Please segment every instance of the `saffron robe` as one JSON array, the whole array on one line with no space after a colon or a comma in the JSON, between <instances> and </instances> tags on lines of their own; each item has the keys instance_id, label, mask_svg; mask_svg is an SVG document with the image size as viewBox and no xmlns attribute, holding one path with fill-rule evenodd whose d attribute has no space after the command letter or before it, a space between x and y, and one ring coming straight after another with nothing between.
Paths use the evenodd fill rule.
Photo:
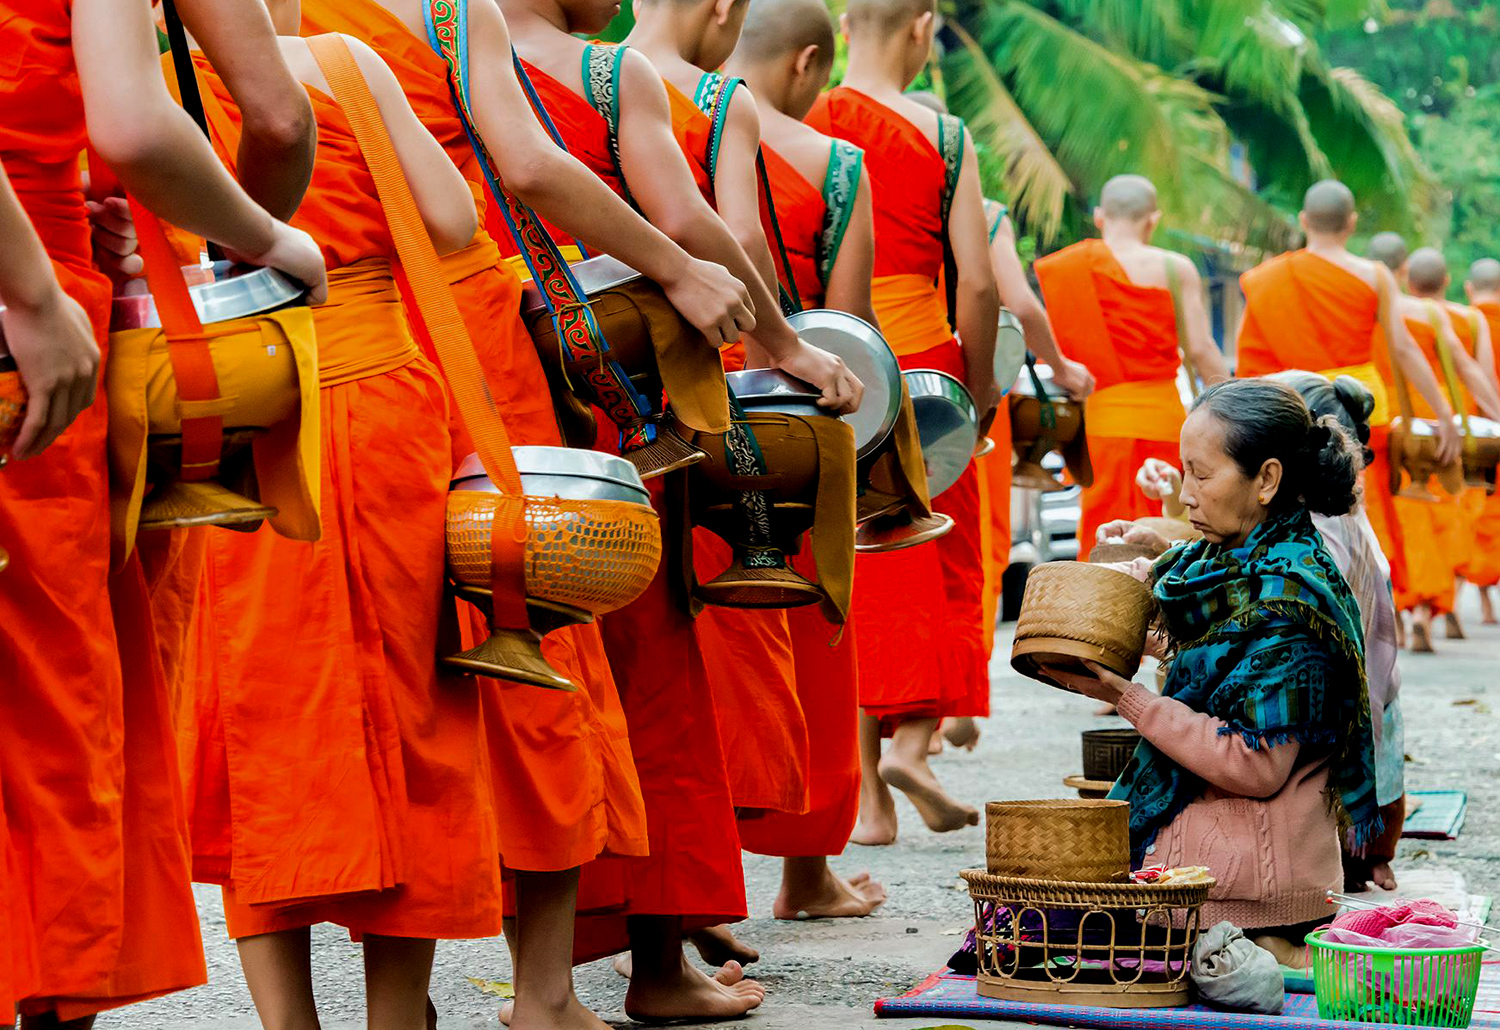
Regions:
<instances>
[{"instance_id":1,"label":"saffron robe","mask_svg":"<svg viewBox=\"0 0 1500 1030\"><path fill-rule=\"evenodd\" d=\"M1459 494L1457 520L1449 553L1454 557L1455 575L1457 579L1468 580L1479 564L1475 549L1475 539L1486 496L1484 488L1468 487ZM1478 328L1484 316L1477 308L1449 303L1442 306L1462 346L1471 357L1477 357ZM1470 416L1478 416L1478 408L1471 394L1465 389L1463 411Z\"/></svg>"},{"instance_id":2,"label":"saffron robe","mask_svg":"<svg viewBox=\"0 0 1500 1030\"><path fill-rule=\"evenodd\" d=\"M447 388L408 330L392 267L395 250L368 170L343 112L331 98L308 86L317 119L318 150L313 179L293 222L318 241L329 270L330 300L316 309L322 413L322 538L311 545L288 541L264 527L253 534L214 534L209 538L195 727L184 739L194 765L195 874L223 885L229 934L241 937L330 921L363 933L428 939L495 935L500 919L499 847L482 741L479 693L472 678L440 673L436 665L443 600L446 496L452 467ZM239 114L223 83L199 60L216 146L227 161L236 151Z\"/></svg>"},{"instance_id":3,"label":"saffron robe","mask_svg":"<svg viewBox=\"0 0 1500 1030\"><path fill-rule=\"evenodd\" d=\"M1083 489L1078 537L1080 559L1086 559L1101 525L1115 518L1133 519L1162 513L1160 502L1146 498L1135 485L1136 473L1147 458L1156 458L1180 468L1179 437L1185 415L1175 381L1180 363L1177 322L1171 293L1166 289L1134 284L1105 241L1094 239L1077 243L1037 261L1036 271L1059 347L1066 356L1087 366L1095 375L1097 388L1086 404L1086 429L1095 483Z\"/></svg>"},{"instance_id":4,"label":"saffron robe","mask_svg":"<svg viewBox=\"0 0 1500 1030\"><path fill-rule=\"evenodd\" d=\"M1500 492L1484 497L1474 524L1473 548L1466 570L1466 578L1480 587L1489 587L1500 583ZM1500 339L1500 303L1484 302L1475 305L1489 327L1492 343Z\"/></svg>"},{"instance_id":5,"label":"saffron robe","mask_svg":"<svg viewBox=\"0 0 1500 1030\"><path fill-rule=\"evenodd\" d=\"M1276 256L1240 276L1246 302L1236 358L1236 376L1247 377L1294 369L1311 370L1332 378L1347 373L1361 380L1376 396L1376 408L1371 419L1370 448L1374 456L1364 475L1365 509L1390 564L1392 585L1399 592L1406 584L1407 572L1401 530L1390 485L1388 424L1395 405L1388 342L1379 321L1379 299L1376 290L1359 277L1336 264L1304 249Z\"/></svg>"},{"instance_id":6,"label":"saffron robe","mask_svg":"<svg viewBox=\"0 0 1500 1030\"><path fill-rule=\"evenodd\" d=\"M860 626L857 651L861 706L887 727L902 719L989 715L988 638L993 629L985 623L984 569L978 473L972 463L953 487L932 499L933 507L954 519L954 528L933 545L886 553L857 555L853 618ZM950 330L944 297L938 286L945 246L942 209L947 167L925 132L896 112L854 90L841 86L821 96L805 121L815 129L862 147L872 189L875 247L873 298L883 333L904 369L931 368L965 378L962 349Z\"/></svg>"},{"instance_id":7,"label":"saffron robe","mask_svg":"<svg viewBox=\"0 0 1500 1030\"><path fill-rule=\"evenodd\" d=\"M1396 608L1404 612L1426 604L1434 614L1445 614L1453 610L1455 591L1454 577L1460 554L1461 514L1459 497L1447 493L1434 479L1427 484L1438 500L1434 501L1399 496L1395 497L1395 511L1401 527L1405 550L1407 580L1395 593ZM1437 352L1437 332L1429 318L1405 317L1406 325L1440 384L1447 384ZM1421 396L1413 392L1413 408L1417 418L1431 419L1434 413ZM1444 318L1435 301L1432 306L1436 318ZM1456 398L1451 401L1456 411L1462 408Z\"/></svg>"},{"instance_id":8,"label":"saffron robe","mask_svg":"<svg viewBox=\"0 0 1500 1030\"><path fill-rule=\"evenodd\" d=\"M12 559L0 578L0 860L0 1010L31 1015L52 1011L65 1021L205 982L206 972L188 875L186 832L166 692L139 562L134 557L111 575L105 393L101 384L96 400L42 455L0 469L0 542ZM72 52L71 4L64 0L44 0L0 15L0 52L7 56L0 78L0 156L17 196L46 248L61 287L84 308L101 349L106 351L111 285L92 265L89 228L78 168L86 137L80 86Z\"/></svg>"},{"instance_id":9,"label":"saffron robe","mask_svg":"<svg viewBox=\"0 0 1500 1030\"><path fill-rule=\"evenodd\" d=\"M545 637L542 651L554 668L581 688L577 693L556 692L493 679L479 681L502 861L507 868L528 872L571 869L602 854L641 855L646 851L646 819L618 685L606 654L600 624L559 629ZM519 316L522 283L488 232L482 227L468 248L445 257L443 263L513 445L562 445L545 375L534 345ZM303 32L343 31L375 47L397 76L415 113L465 175L485 225L492 207L483 174L452 101L444 61L385 8L369 0L307 0L302 4ZM488 631L472 611L467 625L480 636ZM456 456L473 450L460 427ZM572 770L567 778L554 775L557 768Z\"/></svg>"}]
</instances>

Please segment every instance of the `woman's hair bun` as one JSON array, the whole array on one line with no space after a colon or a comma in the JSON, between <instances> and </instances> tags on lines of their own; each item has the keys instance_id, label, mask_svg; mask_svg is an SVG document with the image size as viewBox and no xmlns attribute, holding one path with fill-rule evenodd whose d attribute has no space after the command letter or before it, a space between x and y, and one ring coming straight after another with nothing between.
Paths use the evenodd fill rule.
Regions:
<instances>
[{"instance_id":1,"label":"woman's hair bun","mask_svg":"<svg viewBox=\"0 0 1500 1030\"><path fill-rule=\"evenodd\" d=\"M1346 410L1355 425L1368 426L1369 420L1375 409L1375 396L1360 380L1348 375L1341 375L1335 378L1332 385L1339 401Z\"/></svg>"},{"instance_id":2,"label":"woman's hair bun","mask_svg":"<svg viewBox=\"0 0 1500 1030\"><path fill-rule=\"evenodd\" d=\"M1303 473L1299 487L1304 500L1310 510L1324 515L1343 515L1354 509L1358 502L1357 486L1363 465L1356 445L1338 419L1330 414L1316 419L1308 429L1303 455Z\"/></svg>"}]
</instances>

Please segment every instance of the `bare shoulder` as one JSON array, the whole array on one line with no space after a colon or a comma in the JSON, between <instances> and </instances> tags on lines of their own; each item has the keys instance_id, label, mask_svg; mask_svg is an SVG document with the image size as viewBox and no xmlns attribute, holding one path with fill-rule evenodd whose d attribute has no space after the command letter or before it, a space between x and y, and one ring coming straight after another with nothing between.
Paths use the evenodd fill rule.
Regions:
<instances>
[{"instance_id":1,"label":"bare shoulder","mask_svg":"<svg viewBox=\"0 0 1500 1030\"><path fill-rule=\"evenodd\" d=\"M1196 264L1187 256L1175 251L1154 247L1150 249L1155 251L1183 277L1190 281L1196 280L1198 276L1198 270Z\"/></svg>"}]
</instances>

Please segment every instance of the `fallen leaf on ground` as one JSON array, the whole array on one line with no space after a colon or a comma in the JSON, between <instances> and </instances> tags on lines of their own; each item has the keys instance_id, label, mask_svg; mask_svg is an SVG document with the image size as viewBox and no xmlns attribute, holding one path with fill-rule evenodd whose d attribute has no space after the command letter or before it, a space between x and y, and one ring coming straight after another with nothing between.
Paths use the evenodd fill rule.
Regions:
<instances>
[{"instance_id":1,"label":"fallen leaf on ground","mask_svg":"<svg viewBox=\"0 0 1500 1030\"><path fill-rule=\"evenodd\" d=\"M473 977L466 977L467 981L483 993L504 999L514 999L514 986L509 982L491 981Z\"/></svg>"}]
</instances>

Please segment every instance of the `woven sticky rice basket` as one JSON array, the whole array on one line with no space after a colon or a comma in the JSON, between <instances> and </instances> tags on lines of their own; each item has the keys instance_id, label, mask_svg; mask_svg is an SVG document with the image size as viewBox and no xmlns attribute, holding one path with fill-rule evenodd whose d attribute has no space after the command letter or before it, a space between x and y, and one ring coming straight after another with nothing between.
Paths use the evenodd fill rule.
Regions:
<instances>
[{"instance_id":1,"label":"woven sticky rice basket","mask_svg":"<svg viewBox=\"0 0 1500 1030\"><path fill-rule=\"evenodd\" d=\"M1124 801L1072 799L995 801L986 805L986 836L987 868L992 874L1084 883L1110 883L1128 880L1130 864L1129 837L1129 804Z\"/></svg>"},{"instance_id":2,"label":"woven sticky rice basket","mask_svg":"<svg viewBox=\"0 0 1500 1030\"><path fill-rule=\"evenodd\" d=\"M1134 676L1139 667L1153 606L1150 590L1132 576L1106 565L1061 561L1036 566L1028 576L1015 632L1010 663L1021 674L1064 689L1071 689L1040 671L1042 665L1072 666L1087 675L1083 660L1092 660L1127 679Z\"/></svg>"},{"instance_id":3,"label":"woven sticky rice basket","mask_svg":"<svg viewBox=\"0 0 1500 1030\"><path fill-rule=\"evenodd\" d=\"M1154 1008L1186 1005L1190 999L1190 959L1200 931L1201 911L1214 881L1185 884L1085 884L1002 876L973 870L962 873L975 905L979 996L1004 1000L1116 1008Z\"/></svg>"},{"instance_id":4,"label":"woven sticky rice basket","mask_svg":"<svg viewBox=\"0 0 1500 1030\"><path fill-rule=\"evenodd\" d=\"M1118 778L1129 762L1142 738L1135 728L1119 727L1084 731L1081 735L1083 774L1085 779L1112 782Z\"/></svg>"}]
</instances>

